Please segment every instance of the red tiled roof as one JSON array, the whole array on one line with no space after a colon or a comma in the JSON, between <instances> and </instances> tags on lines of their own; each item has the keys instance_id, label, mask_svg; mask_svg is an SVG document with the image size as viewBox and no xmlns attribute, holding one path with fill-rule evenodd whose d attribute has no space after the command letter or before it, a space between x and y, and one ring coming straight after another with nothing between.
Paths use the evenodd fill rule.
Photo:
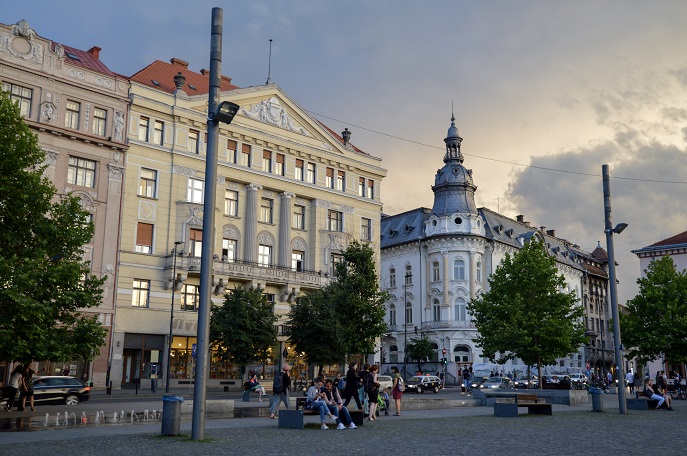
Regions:
<instances>
[{"instance_id":1,"label":"red tiled roof","mask_svg":"<svg viewBox=\"0 0 687 456\"><path fill-rule=\"evenodd\" d=\"M651 245L650 247L665 246L669 245L682 244L687 244L687 231L681 233L668 238Z\"/></svg>"},{"instance_id":2,"label":"red tiled roof","mask_svg":"<svg viewBox=\"0 0 687 456\"><path fill-rule=\"evenodd\" d=\"M591 253L592 257L601 262L607 262L608 260L608 256L606 251L607 250L603 249L600 245Z\"/></svg>"},{"instance_id":3,"label":"red tiled roof","mask_svg":"<svg viewBox=\"0 0 687 456\"><path fill-rule=\"evenodd\" d=\"M120 75L111 71L99 58L100 47L94 46L88 51L84 51L62 44L65 54L65 62L114 77L120 76ZM58 43L52 42L53 50ZM78 60L71 57L70 54L79 58Z\"/></svg>"},{"instance_id":4,"label":"red tiled roof","mask_svg":"<svg viewBox=\"0 0 687 456\"><path fill-rule=\"evenodd\" d=\"M314 119L332 135L343 145L344 141L343 142L343 137L335 132L317 119ZM370 155L355 146L351 143L349 143L355 151L361 154L366 155Z\"/></svg>"},{"instance_id":5,"label":"red tiled roof","mask_svg":"<svg viewBox=\"0 0 687 456\"><path fill-rule=\"evenodd\" d=\"M173 93L176 89L174 82L174 77L180 72L187 79L182 89L187 94L191 96L195 95L208 94L209 90L209 71L203 70L199 73L192 71L188 69L188 63L179 59L173 58L169 63L158 60L154 62L130 77L130 80L169 93ZM227 91L239 88L231 83L231 79L222 75L220 85L220 91ZM159 83L159 85L153 84L153 80Z\"/></svg>"}]
</instances>

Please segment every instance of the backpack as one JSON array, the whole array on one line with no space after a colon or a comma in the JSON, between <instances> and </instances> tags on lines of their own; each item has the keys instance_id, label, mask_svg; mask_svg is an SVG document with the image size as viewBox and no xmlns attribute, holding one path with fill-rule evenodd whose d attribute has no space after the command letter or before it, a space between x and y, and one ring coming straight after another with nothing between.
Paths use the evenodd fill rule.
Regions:
<instances>
[{"instance_id":1,"label":"backpack","mask_svg":"<svg viewBox=\"0 0 687 456\"><path fill-rule=\"evenodd\" d=\"M369 373L368 372L364 378L363 383L364 392L369 394L373 392L375 388L373 381L373 376Z\"/></svg>"},{"instance_id":2,"label":"backpack","mask_svg":"<svg viewBox=\"0 0 687 456\"><path fill-rule=\"evenodd\" d=\"M403 378L399 376L398 378L397 387L399 392L403 392L405 391L405 387L404 383Z\"/></svg>"},{"instance_id":3,"label":"backpack","mask_svg":"<svg viewBox=\"0 0 687 456\"><path fill-rule=\"evenodd\" d=\"M272 389L273 389L273 393L283 393L282 374L280 373L274 377Z\"/></svg>"}]
</instances>

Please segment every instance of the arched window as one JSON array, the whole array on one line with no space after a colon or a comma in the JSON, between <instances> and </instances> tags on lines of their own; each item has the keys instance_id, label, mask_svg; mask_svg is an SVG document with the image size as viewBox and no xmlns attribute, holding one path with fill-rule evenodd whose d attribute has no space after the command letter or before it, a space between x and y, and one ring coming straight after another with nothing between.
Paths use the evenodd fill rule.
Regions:
<instances>
[{"instance_id":1,"label":"arched window","mask_svg":"<svg viewBox=\"0 0 687 456\"><path fill-rule=\"evenodd\" d=\"M389 270L389 287L394 288L392 287L396 287L396 272L394 267L391 267Z\"/></svg>"},{"instance_id":2,"label":"arched window","mask_svg":"<svg viewBox=\"0 0 687 456\"><path fill-rule=\"evenodd\" d=\"M475 270L476 276L476 281L479 283L483 282L482 281L482 265L481 261L478 261L476 264L476 272Z\"/></svg>"},{"instance_id":3,"label":"arched window","mask_svg":"<svg viewBox=\"0 0 687 456\"><path fill-rule=\"evenodd\" d=\"M463 281L465 280L465 264L464 260L460 259L456 259L455 261L454 259L454 280L458 280Z\"/></svg>"},{"instance_id":4,"label":"arched window","mask_svg":"<svg viewBox=\"0 0 687 456\"><path fill-rule=\"evenodd\" d=\"M413 322L413 310L412 303L408 302L405 307L405 323L408 324L412 324Z\"/></svg>"},{"instance_id":5,"label":"arched window","mask_svg":"<svg viewBox=\"0 0 687 456\"><path fill-rule=\"evenodd\" d=\"M463 362L467 363L471 362L471 353L469 347L462 345L457 345L454 349L454 359L456 363Z\"/></svg>"},{"instance_id":6,"label":"arched window","mask_svg":"<svg viewBox=\"0 0 687 456\"><path fill-rule=\"evenodd\" d=\"M432 308L433 312L433 321L437 322L441 321L441 308L440 303L438 299L434 299Z\"/></svg>"},{"instance_id":7,"label":"arched window","mask_svg":"<svg viewBox=\"0 0 687 456\"><path fill-rule=\"evenodd\" d=\"M467 321L466 303L465 299L461 297L456 298L454 308L455 320L460 321Z\"/></svg>"},{"instance_id":8,"label":"arched window","mask_svg":"<svg viewBox=\"0 0 687 456\"><path fill-rule=\"evenodd\" d=\"M397 323L396 322L396 308L394 304L391 304L389 308L389 324L394 327Z\"/></svg>"},{"instance_id":9,"label":"arched window","mask_svg":"<svg viewBox=\"0 0 687 456\"><path fill-rule=\"evenodd\" d=\"M440 275L439 262L435 260L432 264L432 282L436 282L440 281Z\"/></svg>"},{"instance_id":10,"label":"arched window","mask_svg":"<svg viewBox=\"0 0 687 456\"><path fill-rule=\"evenodd\" d=\"M398 349L397 345L391 345L389 349L390 352L397 352L398 350Z\"/></svg>"},{"instance_id":11,"label":"arched window","mask_svg":"<svg viewBox=\"0 0 687 456\"><path fill-rule=\"evenodd\" d=\"M410 286L412 285L412 266L408 264L408 265L405 266L405 285Z\"/></svg>"}]
</instances>

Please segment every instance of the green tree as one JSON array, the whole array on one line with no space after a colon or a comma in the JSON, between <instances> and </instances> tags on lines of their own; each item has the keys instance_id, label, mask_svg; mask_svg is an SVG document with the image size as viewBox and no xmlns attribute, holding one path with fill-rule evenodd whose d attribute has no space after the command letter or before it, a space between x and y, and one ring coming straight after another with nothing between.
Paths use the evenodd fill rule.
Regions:
<instances>
[{"instance_id":1,"label":"green tree","mask_svg":"<svg viewBox=\"0 0 687 456\"><path fill-rule=\"evenodd\" d=\"M417 361L418 365L418 371L422 372L421 362L425 361L429 361L435 353L430 340L425 338L412 338L407 347L407 356L409 359Z\"/></svg>"},{"instance_id":2,"label":"green tree","mask_svg":"<svg viewBox=\"0 0 687 456\"><path fill-rule=\"evenodd\" d=\"M98 306L102 300L102 285L105 279L90 274L90 264L83 261L83 247L93 236L93 225L89 220L89 214L80 207L78 198L68 195L56 196L57 190L43 174L45 156L36 138L22 118L17 107L4 92L0 92L0 359L18 361L24 363L36 360L63 361L80 358L91 361L104 343L106 331L97 321L96 316L86 317L79 310Z\"/></svg>"},{"instance_id":3,"label":"green tree","mask_svg":"<svg viewBox=\"0 0 687 456\"><path fill-rule=\"evenodd\" d=\"M639 293L627 303L626 312L620 315L622 342L627 347L633 347L627 352L630 358L637 357L640 363L644 364L661 356L662 352L673 364L687 362L687 273L677 271L671 256L665 256L658 260L654 260L648 265L645 277L637 279Z\"/></svg>"},{"instance_id":4,"label":"green tree","mask_svg":"<svg viewBox=\"0 0 687 456\"><path fill-rule=\"evenodd\" d=\"M565 285L564 277L558 273L555 259L547 254L542 243L531 241L513 255L507 254L489 280L490 290L470 301L468 306L479 334L474 340L492 361L499 363L518 357L529 366L536 364L539 372L539 384L542 385L542 366L552 364L559 358L574 352L585 341L581 307L577 305L574 292L563 292ZM528 379L530 374L528 366Z\"/></svg>"},{"instance_id":5,"label":"green tree","mask_svg":"<svg viewBox=\"0 0 687 456\"><path fill-rule=\"evenodd\" d=\"M277 335L274 325L276 318L273 311L272 305L268 303L262 289L253 287L248 288L238 287L225 294L224 304L220 306L212 306L210 324L210 340L222 359L231 360L239 365L245 380L246 375L245 366L250 363L265 360L268 356L268 351L277 342Z\"/></svg>"},{"instance_id":6,"label":"green tree","mask_svg":"<svg viewBox=\"0 0 687 456\"><path fill-rule=\"evenodd\" d=\"M308 362L321 367L330 364L337 364L345 361L345 352L341 337L340 322L333 305L328 300L324 291L320 289L310 292L296 300L289 310L287 323L285 325L285 330L289 337L289 341L295 348L297 352L303 352Z\"/></svg>"},{"instance_id":7,"label":"green tree","mask_svg":"<svg viewBox=\"0 0 687 456\"><path fill-rule=\"evenodd\" d=\"M384 320L386 312L385 302L389 299L388 293L379 289L373 250L369 245L353 240L346 250L342 252L343 261L336 265L336 280L325 289L325 294L333 304L336 312L340 319L339 327L344 345L345 352L349 354L367 354L374 353L376 349L376 338L380 337L388 329Z\"/></svg>"}]
</instances>

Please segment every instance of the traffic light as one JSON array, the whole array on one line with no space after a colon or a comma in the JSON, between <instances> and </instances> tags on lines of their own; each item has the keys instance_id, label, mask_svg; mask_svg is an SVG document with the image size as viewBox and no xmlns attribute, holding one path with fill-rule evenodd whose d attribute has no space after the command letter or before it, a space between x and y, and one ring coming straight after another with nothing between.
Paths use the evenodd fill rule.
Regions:
<instances>
[{"instance_id":1,"label":"traffic light","mask_svg":"<svg viewBox=\"0 0 687 456\"><path fill-rule=\"evenodd\" d=\"M447 358L444 357L443 360L443 364L446 365L447 363Z\"/></svg>"},{"instance_id":2,"label":"traffic light","mask_svg":"<svg viewBox=\"0 0 687 456\"><path fill-rule=\"evenodd\" d=\"M418 332L418 327L416 326L414 326L414 332L417 336Z\"/></svg>"}]
</instances>

